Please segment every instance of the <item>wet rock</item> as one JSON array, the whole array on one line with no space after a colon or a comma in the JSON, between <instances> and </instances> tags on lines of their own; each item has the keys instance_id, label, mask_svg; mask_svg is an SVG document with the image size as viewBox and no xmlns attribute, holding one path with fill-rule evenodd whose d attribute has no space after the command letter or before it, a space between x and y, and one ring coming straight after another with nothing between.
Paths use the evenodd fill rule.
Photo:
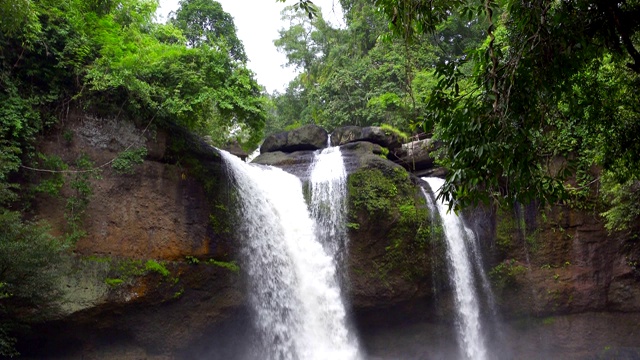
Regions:
<instances>
[{"instance_id":1,"label":"wet rock","mask_svg":"<svg viewBox=\"0 0 640 360\"><path fill-rule=\"evenodd\" d=\"M315 150L327 147L328 137L327 131L316 125L310 124L288 132L284 132L273 134L266 138L261 147L260 150L262 154L270 152L280 151L285 152L291 152L303 150Z\"/></svg>"},{"instance_id":2,"label":"wet rock","mask_svg":"<svg viewBox=\"0 0 640 360\"><path fill-rule=\"evenodd\" d=\"M224 146L222 149L238 157L244 161L249 155L240 145L237 141L234 141Z\"/></svg>"},{"instance_id":3,"label":"wet rock","mask_svg":"<svg viewBox=\"0 0 640 360\"><path fill-rule=\"evenodd\" d=\"M437 148L435 143L430 139L424 139L404 144L394 152L395 157L398 159L397 162L410 171L417 172L432 168L435 159L429 154Z\"/></svg>"},{"instance_id":4,"label":"wet rock","mask_svg":"<svg viewBox=\"0 0 640 360\"><path fill-rule=\"evenodd\" d=\"M392 150L400 147L402 143L400 137L396 134L390 131L374 126L368 127L346 126L335 129L331 134L331 141L333 146L339 146L354 142L364 141L374 143Z\"/></svg>"}]
</instances>

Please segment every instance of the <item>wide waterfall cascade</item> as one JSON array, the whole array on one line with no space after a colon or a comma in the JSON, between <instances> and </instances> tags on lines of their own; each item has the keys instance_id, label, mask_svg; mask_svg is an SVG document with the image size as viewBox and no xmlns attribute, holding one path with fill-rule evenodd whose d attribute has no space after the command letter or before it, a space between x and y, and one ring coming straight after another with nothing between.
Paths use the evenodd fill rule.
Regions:
<instances>
[{"instance_id":1,"label":"wide waterfall cascade","mask_svg":"<svg viewBox=\"0 0 640 360\"><path fill-rule=\"evenodd\" d=\"M448 204L436 200L434 211L438 212L442 221L447 248L448 267L454 291L455 304L457 319L459 343L462 352L465 359L474 360L483 360L491 357L487 354L486 343L482 333L479 301L477 296L474 275L474 265L472 257L475 249L468 244L475 239L468 237L473 232L465 226L461 219L454 213L448 211ZM440 189L444 183L444 180L437 178L421 178L427 182L437 198ZM433 202L428 201L428 205L433 206Z\"/></svg>"},{"instance_id":2,"label":"wide waterfall cascade","mask_svg":"<svg viewBox=\"0 0 640 360\"><path fill-rule=\"evenodd\" d=\"M346 225L346 218L347 206L346 202L347 192L347 173L339 147L329 147L315 154L314 160L310 168L311 202L311 212L318 225L316 232L318 237L325 247L326 251L334 258L339 266L343 266L347 253L347 243L348 239Z\"/></svg>"},{"instance_id":3,"label":"wide waterfall cascade","mask_svg":"<svg viewBox=\"0 0 640 360\"><path fill-rule=\"evenodd\" d=\"M304 199L301 181L296 177L277 168L249 165L234 156L222 151L222 155L240 194L238 201L239 212L243 220L238 229L242 242L243 269L248 275L250 301L255 315L255 324L261 338L261 347L255 355L257 359L300 360L360 359L359 351L346 326L346 313L337 279L335 262L315 236L315 225Z\"/></svg>"}]
</instances>

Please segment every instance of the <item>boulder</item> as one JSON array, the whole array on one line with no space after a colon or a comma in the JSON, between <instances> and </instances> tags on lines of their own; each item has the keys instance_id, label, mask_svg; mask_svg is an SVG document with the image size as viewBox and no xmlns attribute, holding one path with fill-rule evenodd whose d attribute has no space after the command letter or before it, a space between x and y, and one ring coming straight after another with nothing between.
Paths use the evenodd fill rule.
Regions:
<instances>
[{"instance_id":1,"label":"boulder","mask_svg":"<svg viewBox=\"0 0 640 360\"><path fill-rule=\"evenodd\" d=\"M287 152L291 152L303 150L315 150L327 147L328 137L327 131L316 125L310 124L288 132L282 132L271 135L265 139L260 149L260 153L265 153L278 151Z\"/></svg>"},{"instance_id":2,"label":"boulder","mask_svg":"<svg viewBox=\"0 0 640 360\"><path fill-rule=\"evenodd\" d=\"M313 161L314 151L306 150L308 151L297 151L289 153L278 151L262 153L255 158L251 163L278 167L286 171L303 179L306 179L310 166Z\"/></svg>"},{"instance_id":3,"label":"boulder","mask_svg":"<svg viewBox=\"0 0 640 360\"><path fill-rule=\"evenodd\" d=\"M369 127L345 126L334 130L331 134L331 142L333 146L340 146L349 143L360 141L367 141L387 148L391 150L399 148L402 144L399 136L391 131L385 130L380 127L373 126Z\"/></svg>"},{"instance_id":4,"label":"boulder","mask_svg":"<svg viewBox=\"0 0 640 360\"><path fill-rule=\"evenodd\" d=\"M238 157L244 161L249 155L240 145L237 141L233 140L235 141L230 142L223 147L222 149Z\"/></svg>"},{"instance_id":5,"label":"boulder","mask_svg":"<svg viewBox=\"0 0 640 360\"><path fill-rule=\"evenodd\" d=\"M430 156L430 152L435 149L432 139L425 139L402 144L394 153L398 159L397 162L410 171L417 171L426 169L432 167L434 163L434 158Z\"/></svg>"}]
</instances>

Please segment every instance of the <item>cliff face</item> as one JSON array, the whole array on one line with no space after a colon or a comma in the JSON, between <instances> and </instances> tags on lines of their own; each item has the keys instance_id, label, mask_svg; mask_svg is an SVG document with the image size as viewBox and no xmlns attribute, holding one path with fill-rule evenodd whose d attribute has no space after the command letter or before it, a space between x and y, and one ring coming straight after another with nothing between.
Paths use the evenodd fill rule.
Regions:
<instances>
[{"instance_id":1,"label":"cliff face","mask_svg":"<svg viewBox=\"0 0 640 360\"><path fill-rule=\"evenodd\" d=\"M50 157L57 156L73 170L83 170L74 167L79 156L92 163L88 168L101 170L80 178L78 173L63 173L65 184L56 195L40 194L35 197L33 211L35 218L48 221L55 235L66 236L70 233L69 201L88 200L82 211L75 207L80 229L87 234L78 240L66 266L68 277L62 281L67 290L59 319L35 327L34 336L22 342L21 353L35 358L62 356L73 358L115 358L157 356L188 351L205 334L233 334L238 322L245 318L243 282L233 258L232 228L220 198L228 197L228 188L220 180L226 178L218 153L180 129L164 130L145 130L128 122L95 118L78 112L71 116L64 127L39 143L39 151ZM124 150L146 147L147 155L141 164L131 164L130 173L119 173L110 165ZM31 180L41 184L57 175L40 173ZM81 182L90 192L79 194L73 183Z\"/></svg>"},{"instance_id":2,"label":"cliff face","mask_svg":"<svg viewBox=\"0 0 640 360\"><path fill-rule=\"evenodd\" d=\"M230 209L234 195L218 153L180 129L152 130L126 123L94 118L78 113L61 129L42 143L39 150L73 164L81 153L102 169L100 178L88 177L92 192L81 215L81 228L87 234L78 240L64 285L69 289L61 317L36 327L35 337L25 340L24 354L35 357L90 358L177 358L240 359L243 355L243 339L251 337L251 320L246 305L241 263L235 263L238 244L233 238L235 220ZM639 245L631 236L608 235L596 214L560 207L539 211L532 207L513 212L475 211L466 217L480 235L504 324L501 341L494 335L495 349L507 342L509 347L500 352L504 358L538 358L541 348L547 358L587 358L593 354L636 353L640 345L640 275L638 271ZM445 359L456 351L452 304L439 226L431 220L420 191L421 181L384 157L389 152L380 146L356 137L341 147L349 172L349 278L346 294L365 348L372 358ZM34 216L50 221L56 234L69 233L67 200L78 194L70 185L75 175L67 175L67 183L58 196L36 195ZM305 178L313 151L277 152L262 154L256 161L277 166ZM108 162L124 151L145 146L147 151L146 159L128 174L117 173ZM45 180L47 175L42 175L33 180Z\"/></svg>"}]
</instances>

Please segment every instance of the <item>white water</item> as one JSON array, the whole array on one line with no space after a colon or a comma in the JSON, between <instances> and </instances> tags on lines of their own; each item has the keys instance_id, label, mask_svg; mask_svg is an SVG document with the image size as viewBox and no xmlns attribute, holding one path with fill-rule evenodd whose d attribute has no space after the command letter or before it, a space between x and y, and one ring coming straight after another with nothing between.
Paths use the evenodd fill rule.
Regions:
<instances>
[{"instance_id":1,"label":"white water","mask_svg":"<svg viewBox=\"0 0 640 360\"><path fill-rule=\"evenodd\" d=\"M316 233L326 250L336 261L338 266L342 266L347 256L347 243L348 239L346 228L346 196L347 188L346 184L347 174L339 147L329 147L315 154L314 160L311 166L310 182L311 186L311 212L318 225Z\"/></svg>"},{"instance_id":2,"label":"white water","mask_svg":"<svg viewBox=\"0 0 640 360\"><path fill-rule=\"evenodd\" d=\"M245 164L239 159L225 152L221 152L230 170L239 192L239 204L242 220L238 229L242 237L244 260L241 265L248 275L251 302L255 315L255 321L262 343L256 358L280 360L347 360L360 358L358 348L346 328L346 313L337 279L335 262L316 238L315 226L303 197L302 184L298 178L279 169Z\"/></svg>"},{"instance_id":3,"label":"white water","mask_svg":"<svg viewBox=\"0 0 640 360\"><path fill-rule=\"evenodd\" d=\"M442 220L447 247L448 266L454 290L457 319L459 344L464 358L471 360L482 360L487 359L487 351L482 332L480 317L479 303L475 288L472 260L470 256L474 248L470 249L467 242L469 233L473 234L471 230L465 227L461 219L454 212L448 212L448 204L436 201L436 208ZM423 178L429 185L437 197L444 180L437 178ZM428 201L428 205L433 206L433 203ZM486 279L482 279L484 284Z\"/></svg>"}]
</instances>

